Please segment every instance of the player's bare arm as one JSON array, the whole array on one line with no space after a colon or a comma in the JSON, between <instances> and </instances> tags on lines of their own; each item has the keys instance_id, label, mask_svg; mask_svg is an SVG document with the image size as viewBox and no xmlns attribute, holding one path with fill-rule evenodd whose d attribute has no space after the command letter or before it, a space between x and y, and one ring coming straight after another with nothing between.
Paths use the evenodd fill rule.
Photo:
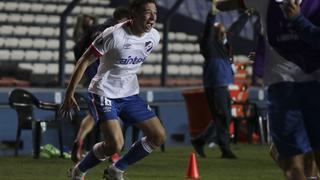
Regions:
<instances>
[{"instance_id":1,"label":"player's bare arm","mask_svg":"<svg viewBox=\"0 0 320 180\"><path fill-rule=\"evenodd\" d=\"M245 9L245 4L244 6L243 0L215 0L216 5L217 9L218 9L222 11L226 11L238 9Z\"/></svg>"},{"instance_id":2,"label":"player's bare arm","mask_svg":"<svg viewBox=\"0 0 320 180\"><path fill-rule=\"evenodd\" d=\"M76 87L81 79L84 73L88 66L96 60L96 58L94 54L88 49L81 57L77 63L74 71L71 77L71 79L66 91L65 98L63 103L59 111L60 115L63 117L67 116L71 108L74 106L78 109L79 109L79 107L74 97L74 94Z\"/></svg>"}]
</instances>

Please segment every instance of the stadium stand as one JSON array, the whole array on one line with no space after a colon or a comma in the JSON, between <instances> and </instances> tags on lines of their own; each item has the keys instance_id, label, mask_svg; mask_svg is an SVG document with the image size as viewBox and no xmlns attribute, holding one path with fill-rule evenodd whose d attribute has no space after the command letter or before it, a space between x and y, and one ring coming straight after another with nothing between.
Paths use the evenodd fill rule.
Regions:
<instances>
[{"instance_id":1,"label":"stadium stand","mask_svg":"<svg viewBox=\"0 0 320 180\"><path fill-rule=\"evenodd\" d=\"M0 0L0 33L1 63L11 63L14 61L20 67L31 70L34 75L30 83L40 75L54 79L56 70L47 69L57 66L52 64L58 64L59 36L59 29L60 15L71 0L45 0L41 1L33 0L11 0L13 1ZM199 51L198 40L197 34L188 34L184 32L169 31L169 42L168 67L169 75L168 79L174 78L174 81L169 81L168 86L175 86L178 84L182 86L193 85L201 85L202 65L204 60ZM82 0L78 6L74 9L71 16L67 18L67 33L68 39L66 43L67 51L65 55L67 61L66 68L67 77L71 73L74 65L74 58L72 49L74 45L72 39L73 29L76 18L79 14L91 14L98 18L98 22L102 23L106 18L111 17L115 7L110 7L110 0L103 1L97 0ZM157 79L161 73L162 49L162 41L155 50L145 63L146 66L140 72L140 79L148 78ZM202 21L208 8L208 2L194 4L194 1L186 1L179 9L179 13L186 15L189 14L195 14L194 19ZM238 13L234 12L227 16L219 16L218 19L225 22L228 26ZM174 3L170 1L161 0L158 5L165 7L169 7ZM156 27L162 35L163 23L157 23ZM41 64L41 70L35 70L36 64ZM144 84L142 79L141 86L148 86L149 84ZM180 78L182 83L176 83ZM155 86L160 84L151 83ZM52 81L48 83L54 84Z\"/></svg>"},{"instance_id":2,"label":"stadium stand","mask_svg":"<svg viewBox=\"0 0 320 180\"><path fill-rule=\"evenodd\" d=\"M1 16L0 21L1 25L0 30L1 63L10 63L13 61L17 63L18 67L31 70L35 76L42 75L49 77L57 75L57 71L59 40L59 28L60 14L66 7L70 0L53 0L37 1L33 0L9 1L2 0L0 3ZM193 64L191 59L194 54L199 54L199 49L196 42L197 38L195 35L190 35L183 32L170 32L169 58L170 71L169 76L173 76L177 79L180 75L183 79L190 74ZM97 17L100 23L112 15L114 8L108 6L110 1L89 0L81 1L79 6L75 8L71 16L67 19L68 27L67 32L68 36L66 57L67 63L66 73L71 75L74 63L74 58L72 50L74 44L71 38L73 31L73 25L78 14L91 14ZM162 45L160 44L155 51L146 62L146 66L141 71L140 76L148 78L152 77L154 78L159 77L161 70L161 62L162 58L161 51ZM197 71L192 75L201 78L201 72ZM156 26L161 32L163 25L159 23ZM191 67L179 66L182 64L186 64Z\"/></svg>"}]
</instances>

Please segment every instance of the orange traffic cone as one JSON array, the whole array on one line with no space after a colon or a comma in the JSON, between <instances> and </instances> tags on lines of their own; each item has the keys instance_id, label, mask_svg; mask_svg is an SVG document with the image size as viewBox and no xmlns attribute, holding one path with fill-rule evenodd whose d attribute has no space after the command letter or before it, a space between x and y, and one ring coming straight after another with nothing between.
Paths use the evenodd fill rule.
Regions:
<instances>
[{"instance_id":1,"label":"orange traffic cone","mask_svg":"<svg viewBox=\"0 0 320 180\"><path fill-rule=\"evenodd\" d=\"M195 153L191 153L190 157L189 162L186 178L191 179L196 179L200 178L197 165Z\"/></svg>"}]
</instances>

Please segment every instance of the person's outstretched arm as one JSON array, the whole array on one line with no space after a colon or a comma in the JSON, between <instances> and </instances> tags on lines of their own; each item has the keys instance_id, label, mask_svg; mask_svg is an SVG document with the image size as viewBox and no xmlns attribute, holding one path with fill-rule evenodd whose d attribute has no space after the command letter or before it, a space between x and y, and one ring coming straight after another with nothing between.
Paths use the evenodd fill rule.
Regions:
<instances>
[{"instance_id":1,"label":"person's outstretched arm","mask_svg":"<svg viewBox=\"0 0 320 180\"><path fill-rule=\"evenodd\" d=\"M320 27L315 26L315 25L306 18L300 11L300 6L298 1L297 0L294 2L286 3L282 4L282 6L283 12L286 18L291 21L298 34L301 39L311 46L315 48L320 48Z\"/></svg>"},{"instance_id":2,"label":"person's outstretched arm","mask_svg":"<svg viewBox=\"0 0 320 180\"><path fill-rule=\"evenodd\" d=\"M215 40L216 42L214 35L216 30L214 27L215 20L216 18L217 10L215 7L214 2L216 1L213 1L213 5L211 10L207 15L205 24L201 40L200 41L200 46L202 54L206 57L209 56L210 51L213 49L212 47L214 43Z\"/></svg>"},{"instance_id":3,"label":"person's outstretched arm","mask_svg":"<svg viewBox=\"0 0 320 180\"><path fill-rule=\"evenodd\" d=\"M253 10L251 9L249 9L247 10L239 16L239 17L230 27L228 31L228 40L231 40L241 32L247 22L249 18L253 13Z\"/></svg>"},{"instance_id":4,"label":"person's outstretched arm","mask_svg":"<svg viewBox=\"0 0 320 180\"><path fill-rule=\"evenodd\" d=\"M204 27L202 37L200 41L201 45L202 52L205 54L207 54L210 49L211 49L210 46L214 45L212 44L214 40L215 28L213 28L213 24L216 18L216 15L211 13L211 11L210 11L207 16L206 22Z\"/></svg>"},{"instance_id":5,"label":"person's outstretched arm","mask_svg":"<svg viewBox=\"0 0 320 180\"><path fill-rule=\"evenodd\" d=\"M60 115L64 116L67 115L72 107L75 106L79 109L79 108L76 101L75 100L74 95L75 89L82 77L87 67L100 57L102 56L108 51L114 47L114 43L113 34L114 27L110 27L110 28L105 29L94 41L91 45L84 53L80 58L77 63L74 71L71 77L71 79L66 91L65 99L60 109Z\"/></svg>"},{"instance_id":6,"label":"person's outstretched arm","mask_svg":"<svg viewBox=\"0 0 320 180\"><path fill-rule=\"evenodd\" d=\"M76 106L78 110L79 108L76 101L74 97L74 94L76 87L81 79L85 71L90 64L96 60L96 59L95 55L91 52L90 47L81 57L78 61L76 65L75 69L71 77L71 79L68 85L66 92L64 101L61 107L59 112L61 116L65 117L74 106Z\"/></svg>"}]
</instances>

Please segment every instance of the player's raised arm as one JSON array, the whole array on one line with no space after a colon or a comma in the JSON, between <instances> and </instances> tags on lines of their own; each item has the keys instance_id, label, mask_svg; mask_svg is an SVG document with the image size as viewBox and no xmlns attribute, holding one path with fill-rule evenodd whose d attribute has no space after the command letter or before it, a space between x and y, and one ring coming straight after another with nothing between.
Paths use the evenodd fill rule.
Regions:
<instances>
[{"instance_id":1,"label":"player's raised arm","mask_svg":"<svg viewBox=\"0 0 320 180\"><path fill-rule=\"evenodd\" d=\"M81 57L78 61L76 65L75 69L71 77L71 79L66 91L65 98L63 103L59 111L59 114L64 117L65 116L67 115L73 106L76 106L78 110L79 108L75 99L74 96L75 89L82 77L85 71L90 64L96 60L96 58L93 52L89 48Z\"/></svg>"},{"instance_id":2,"label":"player's raised arm","mask_svg":"<svg viewBox=\"0 0 320 180\"><path fill-rule=\"evenodd\" d=\"M244 9L246 8L244 3L243 0L216 0L216 5L217 9L218 9L222 11L226 11L238 9Z\"/></svg>"}]
</instances>

